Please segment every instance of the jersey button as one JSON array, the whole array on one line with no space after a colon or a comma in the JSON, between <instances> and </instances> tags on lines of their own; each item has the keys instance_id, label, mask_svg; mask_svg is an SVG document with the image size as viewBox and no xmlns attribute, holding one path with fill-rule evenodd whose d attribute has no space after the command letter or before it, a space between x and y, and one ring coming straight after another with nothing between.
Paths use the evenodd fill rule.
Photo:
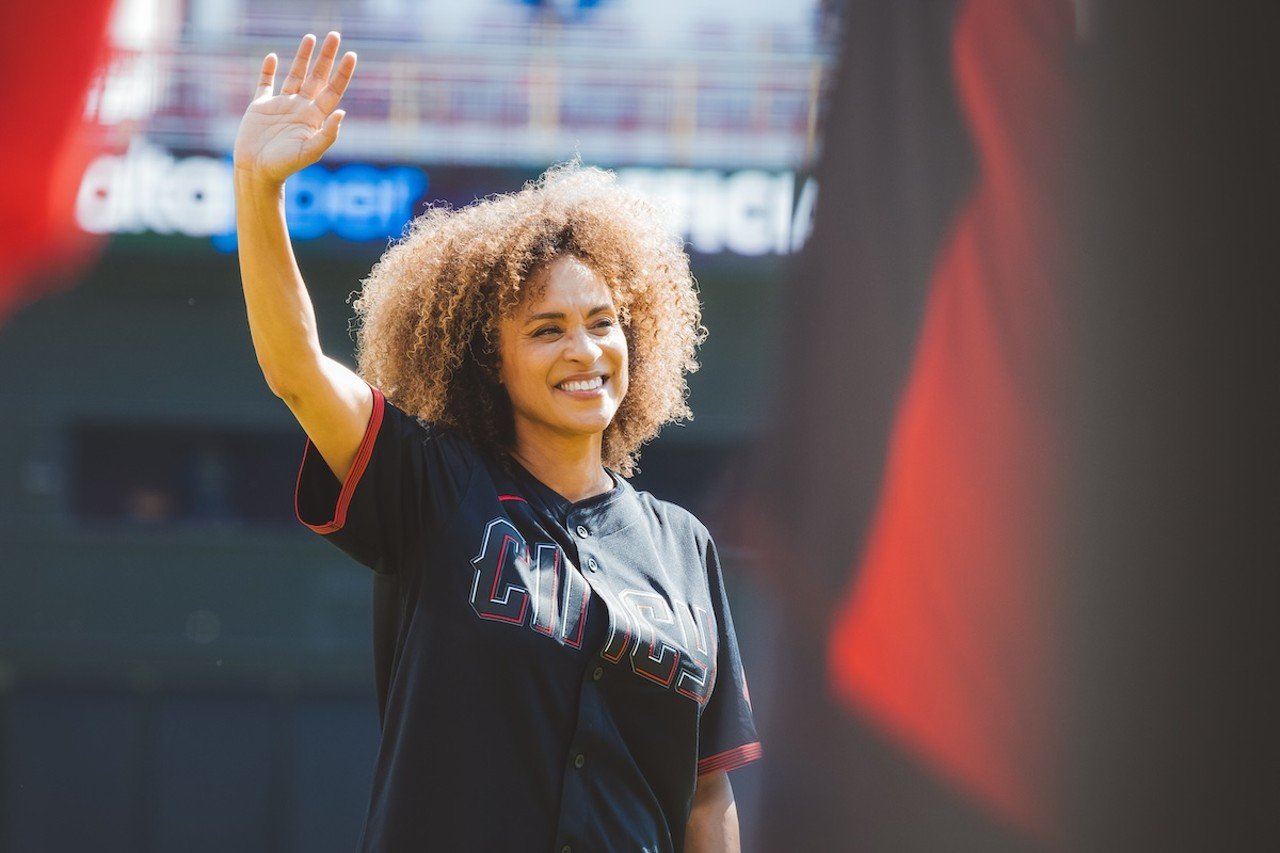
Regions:
<instances>
[{"instance_id":1,"label":"jersey button","mask_svg":"<svg viewBox=\"0 0 1280 853\"><path fill-rule=\"evenodd\" d=\"M581 538L587 538L589 534L587 529L584 526L580 525L576 529L577 535Z\"/></svg>"},{"instance_id":2,"label":"jersey button","mask_svg":"<svg viewBox=\"0 0 1280 853\"><path fill-rule=\"evenodd\" d=\"M587 566L590 571L594 572L598 571L598 565L597 561L593 558L588 558L587 562Z\"/></svg>"},{"instance_id":3,"label":"jersey button","mask_svg":"<svg viewBox=\"0 0 1280 853\"><path fill-rule=\"evenodd\" d=\"M576 756L574 760L574 764L575 768L581 769L585 763L585 756L581 753Z\"/></svg>"},{"instance_id":4,"label":"jersey button","mask_svg":"<svg viewBox=\"0 0 1280 853\"><path fill-rule=\"evenodd\" d=\"M599 681L602 677L604 672L603 668L598 666L594 670L592 674L592 679L595 681Z\"/></svg>"}]
</instances>

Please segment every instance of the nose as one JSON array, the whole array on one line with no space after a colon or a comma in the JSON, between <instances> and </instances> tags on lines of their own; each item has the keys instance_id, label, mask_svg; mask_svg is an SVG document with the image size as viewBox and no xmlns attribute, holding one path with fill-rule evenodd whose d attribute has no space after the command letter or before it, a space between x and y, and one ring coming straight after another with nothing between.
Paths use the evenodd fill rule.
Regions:
<instances>
[{"instance_id":1,"label":"nose","mask_svg":"<svg viewBox=\"0 0 1280 853\"><path fill-rule=\"evenodd\" d=\"M580 327L573 330L564 337L565 343L564 357L568 360L580 363L592 364L600 357L603 351L599 344L592 336L586 328Z\"/></svg>"}]
</instances>

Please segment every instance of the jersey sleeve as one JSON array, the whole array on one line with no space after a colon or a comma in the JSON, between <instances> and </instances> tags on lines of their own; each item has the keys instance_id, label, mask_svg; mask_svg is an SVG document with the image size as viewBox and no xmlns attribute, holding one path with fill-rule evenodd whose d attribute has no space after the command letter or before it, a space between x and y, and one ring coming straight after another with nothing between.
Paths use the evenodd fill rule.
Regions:
<instances>
[{"instance_id":1,"label":"jersey sleeve","mask_svg":"<svg viewBox=\"0 0 1280 853\"><path fill-rule=\"evenodd\" d=\"M359 562L383 574L403 571L417 544L451 514L464 495L474 463L465 441L423 423L386 401L381 391L371 386L374 407L350 472L340 483L309 438L305 444L295 491L295 510L299 521Z\"/></svg>"},{"instance_id":2,"label":"jersey sleeve","mask_svg":"<svg viewBox=\"0 0 1280 853\"><path fill-rule=\"evenodd\" d=\"M757 760L761 755L761 747L754 723L746 681L728 601L724 588L722 572L714 542L707 541L707 570L711 600L718 628L718 650L715 685L701 716L699 726L697 775L716 772L733 770Z\"/></svg>"}]
</instances>

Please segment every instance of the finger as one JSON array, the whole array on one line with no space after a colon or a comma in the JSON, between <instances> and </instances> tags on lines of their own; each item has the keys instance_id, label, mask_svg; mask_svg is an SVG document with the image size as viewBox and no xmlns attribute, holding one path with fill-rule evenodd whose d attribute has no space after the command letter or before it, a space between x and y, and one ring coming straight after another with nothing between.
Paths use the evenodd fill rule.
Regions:
<instances>
[{"instance_id":1,"label":"finger","mask_svg":"<svg viewBox=\"0 0 1280 853\"><path fill-rule=\"evenodd\" d=\"M304 155L307 160L314 162L320 158L323 154L337 139L342 121L345 116L345 111L337 110L327 116L319 132L306 141L303 146Z\"/></svg>"},{"instance_id":2,"label":"finger","mask_svg":"<svg viewBox=\"0 0 1280 853\"><path fill-rule=\"evenodd\" d=\"M315 103L323 112L328 113L335 109L345 93L352 78L357 62L357 55L353 52L347 52L339 62L327 86L315 97Z\"/></svg>"},{"instance_id":3,"label":"finger","mask_svg":"<svg viewBox=\"0 0 1280 853\"><path fill-rule=\"evenodd\" d=\"M315 43L315 35L307 34L301 40L290 70L281 87L280 94L297 94L305 79L307 68Z\"/></svg>"},{"instance_id":4,"label":"finger","mask_svg":"<svg viewBox=\"0 0 1280 853\"><path fill-rule=\"evenodd\" d=\"M334 63L340 41L339 33L331 31L326 35L315 63L301 91L304 96L313 97L324 87L327 82Z\"/></svg>"},{"instance_id":5,"label":"finger","mask_svg":"<svg viewBox=\"0 0 1280 853\"><path fill-rule=\"evenodd\" d=\"M273 53L269 53L264 59L262 64L259 82L254 93L254 100L270 96L273 88L275 75L278 63L278 57Z\"/></svg>"}]
</instances>

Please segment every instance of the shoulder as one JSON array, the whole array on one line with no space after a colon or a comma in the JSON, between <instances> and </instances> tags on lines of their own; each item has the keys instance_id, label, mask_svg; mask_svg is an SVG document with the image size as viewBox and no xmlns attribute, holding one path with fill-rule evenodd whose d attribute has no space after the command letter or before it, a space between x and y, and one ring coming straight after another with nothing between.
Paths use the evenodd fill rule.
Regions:
<instances>
[{"instance_id":1,"label":"shoulder","mask_svg":"<svg viewBox=\"0 0 1280 853\"><path fill-rule=\"evenodd\" d=\"M421 418L387 400L384 405L382 432L388 434L386 440L399 447L395 458L416 468L420 466L423 476L434 477L446 474L460 491L484 464L484 455L474 442L464 433L453 427Z\"/></svg>"},{"instance_id":2,"label":"shoulder","mask_svg":"<svg viewBox=\"0 0 1280 853\"><path fill-rule=\"evenodd\" d=\"M383 417L390 422L401 436L419 441L425 444L433 444L441 449L467 456L475 456L479 454L478 448L465 434L453 427L424 419L398 406L389 399L385 399Z\"/></svg>"},{"instance_id":3,"label":"shoulder","mask_svg":"<svg viewBox=\"0 0 1280 853\"><path fill-rule=\"evenodd\" d=\"M636 491L636 497L650 523L666 530L672 535L681 538L685 538L697 545L700 551L704 551L711 540L711 536L707 528L692 512L677 504L657 498L647 491Z\"/></svg>"}]
</instances>

